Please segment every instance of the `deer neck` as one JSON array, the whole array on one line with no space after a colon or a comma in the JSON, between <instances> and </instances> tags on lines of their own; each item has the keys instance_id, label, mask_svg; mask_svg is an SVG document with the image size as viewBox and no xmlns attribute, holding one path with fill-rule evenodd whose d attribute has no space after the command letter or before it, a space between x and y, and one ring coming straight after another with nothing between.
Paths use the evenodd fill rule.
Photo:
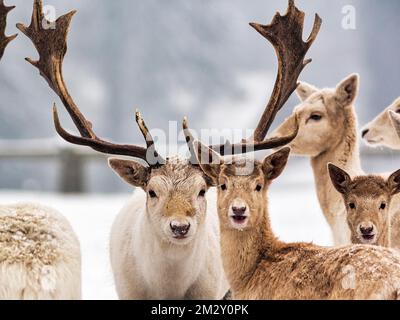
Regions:
<instances>
[{"instance_id":1,"label":"deer neck","mask_svg":"<svg viewBox=\"0 0 400 320\"><path fill-rule=\"evenodd\" d=\"M311 158L311 163L313 170L317 193L320 204L326 218L330 224L334 223L335 216L345 214L345 209L341 195L335 190L332 184L328 173L327 166L330 162L341 167L352 175L363 174L361 167L359 153L359 148L357 136L357 120L352 108L349 108L348 112L345 116L341 138L327 150L315 157Z\"/></svg>"},{"instance_id":2,"label":"deer neck","mask_svg":"<svg viewBox=\"0 0 400 320\"><path fill-rule=\"evenodd\" d=\"M242 231L221 226L221 247L222 259L225 272L233 292L243 292L246 286L254 273L257 269L259 263L263 257L272 255L277 249L280 243L275 236L270 225L267 209L265 207L260 214L261 219L257 226L250 229Z\"/></svg>"}]
</instances>

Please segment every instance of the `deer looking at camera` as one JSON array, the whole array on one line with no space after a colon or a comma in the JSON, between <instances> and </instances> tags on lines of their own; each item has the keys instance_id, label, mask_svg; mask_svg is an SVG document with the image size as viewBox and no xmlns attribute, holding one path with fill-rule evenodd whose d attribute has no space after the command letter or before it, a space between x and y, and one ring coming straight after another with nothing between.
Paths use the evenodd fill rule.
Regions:
<instances>
[{"instance_id":1,"label":"deer looking at camera","mask_svg":"<svg viewBox=\"0 0 400 320\"><path fill-rule=\"evenodd\" d=\"M39 53L39 61L28 60L31 64L39 69L40 73L60 98L80 133L80 136L72 135L62 128L58 116L56 106L53 110L55 128L58 134L69 143L86 146L102 153L126 156L142 160L145 165L135 161L113 158L109 160L110 167L126 182L138 188L115 220L111 233L110 251L111 263L118 295L123 299L212 299L221 298L228 289L222 266L220 255L218 220L213 193L208 194L211 206L207 207L206 192L211 185L210 179L205 175L197 164L193 164L191 160L174 157L164 159L156 150L153 139L138 111L136 115L136 121L146 141L146 147L134 145L124 145L112 143L98 137L93 130L91 123L82 114L69 93L62 76L62 64L67 48L66 40L70 23L74 12L69 13L57 19L55 29L43 30L42 0L35 0L31 24L28 28L19 23L18 28L31 39ZM257 142L252 146L258 150L282 146L292 140L298 132L294 132L287 137ZM231 147L237 148L242 144ZM261 132L263 127L259 126Z\"/></svg>"},{"instance_id":2,"label":"deer looking at camera","mask_svg":"<svg viewBox=\"0 0 400 320\"><path fill-rule=\"evenodd\" d=\"M311 160L317 194L321 208L327 221L331 228L335 245L342 245L351 243L351 234L347 221L346 209L341 194L337 192L332 184L327 168L328 162L339 166L345 170L352 176L364 175L360 162L359 147L357 134L358 130L357 119L354 108L354 103L358 94L359 80L358 75L354 74L344 79L334 89L319 89L309 84L302 82L297 89L297 94L302 102L294 108L293 113L272 133L270 137L279 137L286 134L290 129L294 120L299 122L299 133L289 145L294 155L309 156ZM400 228L400 214L396 214L400 211L400 198L395 196L391 207L393 219L392 224L394 228ZM392 234L392 245L400 249L400 232L399 235Z\"/></svg>"},{"instance_id":3,"label":"deer looking at camera","mask_svg":"<svg viewBox=\"0 0 400 320\"><path fill-rule=\"evenodd\" d=\"M5 35L6 25L7 16L10 11L16 7L14 6L5 6L4 4L4 0L0 0L0 61L3 56L6 47L11 41L17 37L17 34L11 36L7 36Z\"/></svg>"},{"instance_id":4,"label":"deer looking at camera","mask_svg":"<svg viewBox=\"0 0 400 320\"><path fill-rule=\"evenodd\" d=\"M218 188L217 195L217 206L220 224L222 259L226 275L230 284L234 299L398 299L400 292L400 256L393 250L376 246L354 245L337 248L326 248L304 243L287 244L278 240L272 231L269 218L267 193L271 182L279 176L285 167L291 150L286 147L260 161L236 155L222 157L213 146L208 147L195 140L194 145L200 167ZM273 43L278 46L286 44L277 51L281 63L283 52L289 53L284 58L302 57L290 66L303 64L304 53L299 45L302 41L301 34L289 32L295 30L301 30L305 15L295 7L293 1L289 1L288 13L284 16L277 15L271 25L256 27L262 34L275 39ZM346 272L348 266L353 268L355 278L349 285ZM271 111L281 107L273 95L271 106ZM318 17L314 27L314 37L319 27L320 21ZM271 124L276 113L271 112L267 122ZM235 153L246 153L242 149ZM296 76L289 72L288 76ZM281 67L288 64L280 63Z\"/></svg>"},{"instance_id":5,"label":"deer looking at camera","mask_svg":"<svg viewBox=\"0 0 400 320\"><path fill-rule=\"evenodd\" d=\"M380 176L368 175L370 176L357 176L352 179L348 173L335 165L329 163L328 168L333 185L336 189L343 197L347 213L347 220L351 233L351 239L352 243L367 244L377 245L387 247L391 247L391 223L392 219L390 209L392 197L400 192L399 184L400 178L400 170L395 172L385 179Z\"/></svg>"},{"instance_id":6,"label":"deer looking at camera","mask_svg":"<svg viewBox=\"0 0 400 320\"><path fill-rule=\"evenodd\" d=\"M396 121L396 118L399 118L400 108L400 96L388 107L380 114L362 129L362 137L369 145L374 146L385 146L392 149L400 150L400 139L398 131L399 127L399 121Z\"/></svg>"}]
</instances>

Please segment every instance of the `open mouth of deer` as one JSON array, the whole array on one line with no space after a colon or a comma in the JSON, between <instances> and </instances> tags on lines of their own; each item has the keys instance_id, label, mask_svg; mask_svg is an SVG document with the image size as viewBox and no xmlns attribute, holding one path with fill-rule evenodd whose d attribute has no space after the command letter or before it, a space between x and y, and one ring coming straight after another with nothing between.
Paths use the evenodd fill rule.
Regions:
<instances>
[{"instance_id":1,"label":"open mouth of deer","mask_svg":"<svg viewBox=\"0 0 400 320\"><path fill-rule=\"evenodd\" d=\"M244 215L232 215L231 217L232 221L236 224L241 225L245 224L246 221L248 217Z\"/></svg>"},{"instance_id":2,"label":"open mouth of deer","mask_svg":"<svg viewBox=\"0 0 400 320\"><path fill-rule=\"evenodd\" d=\"M366 241L371 241L375 238L375 234L368 234L366 235L362 235L362 239Z\"/></svg>"}]
</instances>

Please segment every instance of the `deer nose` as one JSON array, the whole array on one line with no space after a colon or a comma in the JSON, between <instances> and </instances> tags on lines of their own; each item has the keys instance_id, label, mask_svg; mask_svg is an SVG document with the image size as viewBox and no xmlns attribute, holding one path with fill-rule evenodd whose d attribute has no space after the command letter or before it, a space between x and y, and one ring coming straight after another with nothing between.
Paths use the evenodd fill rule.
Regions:
<instances>
[{"instance_id":1,"label":"deer nose","mask_svg":"<svg viewBox=\"0 0 400 320\"><path fill-rule=\"evenodd\" d=\"M366 135L367 133L368 135L369 129L364 129L362 132L362 137L363 139Z\"/></svg>"},{"instance_id":2,"label":"deer nose","mask_svg":"<svg viewBox=\"0 0 400 320\"><path fill-rule=\"evenodd\" d=\"M170 228L171 228L173 234L178 237L182 237L186 235L189 231L190 227L190 223L181 223L174 221L173 220L170 224Z\"/></svg>"},{"instance_id":3,"label":"deer nose","mask_svg":"<svg viewBox=\"0 0 400 320\"><path fill-rule=\"evenodd\" d=\"M247 208L246 207L246 206L239 207L233 206L232 209L233 214L239 216L241 216L245 214Z\"/></svg>"},{"instance_id":4,"label":"deer nose","mask_svg":"<svg viewBox=\"0 0 400 320\"><path fill-rule=\"evenodd\" d=\"M362 225L364 224L360 225L360 231L362 235L368 235L372 233L374 229L373 225L370 224L366 225Z\"/></svg>"}]
</instances>

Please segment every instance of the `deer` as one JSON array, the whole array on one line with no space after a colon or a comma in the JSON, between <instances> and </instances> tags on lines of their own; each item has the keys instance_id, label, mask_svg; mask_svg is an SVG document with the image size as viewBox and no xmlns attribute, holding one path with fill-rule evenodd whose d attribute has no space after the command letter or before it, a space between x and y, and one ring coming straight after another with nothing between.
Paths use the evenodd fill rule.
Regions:
<instances>
[{"instance_id":1,"label":"deer","mask_svg":"<svg viewBox=\"0 0 400 320\"><path fill-rule=\"evenodd\" d=\"M363 127L361 134L363 139L368 145L373 146L384 146L392 149L399 150L400 148L400 140L398 132L398 122L396 120L400 111L400 96L388 107L374 119Z\"/></svg>"},{"instance_id":2,"label":"deer","mask_svg":"<svg viewBox=\"0 0 400 320\"><path fill-rule=\"evenodd\" d=\"M81 112L71 96L63 79L62 65L67 49L67 35L75 10L56 19L56 29L43 29L41 21L45 18L43 14L43 0L34 0L32 20L29 28L18 23L17 28L32 41L39 54L39 60L25 59L38 69L53 91L58 95L78 130L80 135L71 134L63 128L60 122L56 105L53 106L53 116L55 129L59 136L67 142L76 145L88 147L100 153L122 156L135 159L110 158L108 162L111 169L124 181L135 188L132 196L121 210L112 227L110 239L110 258L117 294L120 299L219 299L229 290L220 256L218 217L215 206L215 192L206 193L212 186L209 179L193 159L193 149L189 150L191 155L188 159L176 156L164 158L157 152L154 140L140 112L136 111L136 122L147 146L132 145L112 143L97 136L92 125ZM284 145L297 135L295 131L288 136L282 138L262 141L254 144L254 148L260 150ZM183 121L183 128L187 128L187 123ZM263 131L263 124L258 129Z\"/></svg>"},{"instance_id":3,"label":"deer","mask_svg":"<svg viewBox=\"0 0 400 320\"><path fill-rule=\"evenodd\" d=\"M220 223L221 251L225 273L231 286L233 299L396 299L400 296L400 255L392 249L377 246L361 245L349 245L335 248L323 247L306 243L285 243L279 240L272 231L268 208L268 190L270 185L283 171L289 158L290 148L284 147L260 161L243 155L253 150L252 146L253 140L258 138L255 133L253 138L242 143L248 144L248 148L239 148L228 155L221 153L219 147L205 145L197 139L192 143L200 167L217 188L217 209ZM272 39L277 52L281 73L287 74L288 79L296 79L296 73L289 70L297 65L302 65L305 53L299 43L302 43L301 34L289 31L300 30L304 22L304 14L295 7L294 2L290 1L286 16L277 14L270 25L256 25L257 30ZM269 106L270 113L264 120L271 125L278 110L282 107L279 98L279 92L288 86L289 81L283 83L281 88L273 91ZM318 15L314 25L314 30L318 30L320 22ZM400 188L400 182L396 178L393 182L396 189ZM349 280L348 271L350 267L352 272ZM281 67L291 65L282 72ZM266 135L270 127L265 127Z\"/></svg>"},{"instance_id":4,"label":"deer","mask_svg":"<svg viewBox=\"0 0 400 320\"><path fill-rule=\"evenodd\" d=\"M0 0L0 60L1 60L4 54L4 52L8 44L17 37L17 34L12 35L10 36L6 36L5 32L7 23L6 22L8 13L16 7L14 6L5 6L4 1L5 0Z\"/></svg>"},{"instance_id":5,"label":"deer","mask_svg":"<svg viewBox=\"0 0 400 320\"><path fill-rule=\"evenodd\" d=\"M35 203L19 203L8 205L0 205L0 300L81 300L81 257L80 244L77 236L67 219L59 212L51 208Z\"/></svg>"},{"instance_id":6,"label":"deer","mask_svg":"<svg viewBox=\"0 0 400 320\"><path fill-rule=\"evenodd\" d=\"M366 175L360 164L358 133L358 124L354 106L358 94L359 84L359 74L351 74L337 84L335 88L327 88L321 89L302 81L296 91L301 103L295 107L293 113L277 128L269 136L278 138L288 132L296 120L299 124L299 133L293 141L288 144L292 151L291 154L295 156L306 156L310 157L318 199L324 216L332 231L333 241L335 245L351 244L351 234L347 221L346 209L341 194L337 192L332 183L327 169L328 163L332 163L347 171L352 176ZM399 196L395 195L392 202L391 210L393 219L392 224L394 230L400 228L400 215L398 214L400 202ZM400 237L392 233L392 246L400 249ZM382 177L387 177L387 173L382 173Z\"/></svg>"},{"instance_id":7,"label":"deer","mask_svg":"<svg viewBox=\"0 0 400 320\"><path fill-rule=\"evenodd\" d=\"M330 177L335 188L342 196L345 204L347 215L347 222L351 231L351 240L353 244L365 244L376 245L386 247L391 247L391 235L392 231L391 224L392 218L390 210L390 206L394 195L399 193L398 183L400 180L400 169L393 173L386 179L381 176L373 175L357 176L353 178L344 170L330 163L328 167Z\"/></svg>"}]
</instances>

